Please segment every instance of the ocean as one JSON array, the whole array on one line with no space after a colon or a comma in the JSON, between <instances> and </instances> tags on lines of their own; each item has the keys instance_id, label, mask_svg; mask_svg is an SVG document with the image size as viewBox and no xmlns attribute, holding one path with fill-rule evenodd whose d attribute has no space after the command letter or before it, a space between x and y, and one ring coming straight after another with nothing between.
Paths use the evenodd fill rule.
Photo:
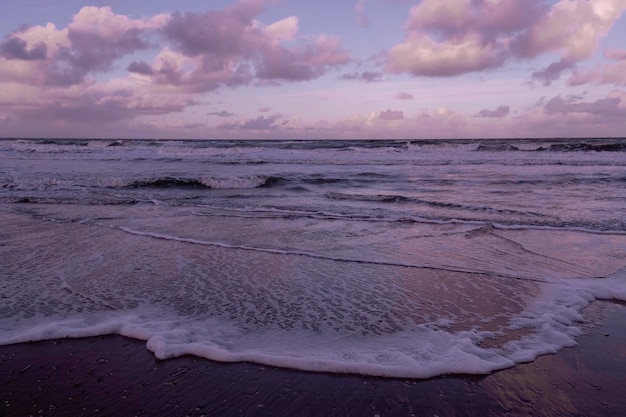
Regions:
<instances>
[{"instance_id":1,"label":"ocean","mask_svg":"<svg viewBox=\"0 0 626 417\"><path fill-rule=\"evenodd\" d=\"M0 139L0 344L112 334L140 339L159 360L189 354L224 362L245 361L300 370L423 379L446 374L487 374L574 345L588 324L583 309L596 300L626 301L626 139L569 139L365 141L276 141Z\"/></svg>"}]
</instances>

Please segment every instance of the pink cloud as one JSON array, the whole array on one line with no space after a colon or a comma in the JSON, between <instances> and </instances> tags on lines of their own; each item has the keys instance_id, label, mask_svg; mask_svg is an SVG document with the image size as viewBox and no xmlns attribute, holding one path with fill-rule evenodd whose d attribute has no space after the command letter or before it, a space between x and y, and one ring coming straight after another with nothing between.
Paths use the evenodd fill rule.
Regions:
<instances>
[{"instance_id":1,"label":"pink cloud","mask_svg":"<svg viewBox=\"0 0 626 417\"><path fill-rule=\"evenodd\" d=\"M436 41L427 36L413 36L391 50L391 71L400 72L408 71L414 75L429 76L453 76L465 73L485 70L498 67L504 63L505 57L491 44L485 43L473 35L469 35L461 40Z\"/></svg>"},{"instance_id":2,"label":"pink cloud","mask_svg":"<svg viewBox=\"0 0 626 417\"><path fill-rule=\"evenodd\" d=\"M88 74L110 70L115 60L139 50L148 48L149 43L145 36L147 32L159 27L167 18L161 15L148 19L132 20L125 16L114 14L109 7L90 7L84 7L74 16L71 24L65 29L59 30L53 24L32 27L12 33L0 47L0 55L9 60L34 61L28 69L32 75L29 81L36 84L69 86L83 82Z\"/></svg>"},{"instance_id":3,"label":"pink cloud","mask_svg":"<svg viewBox=\"0 0 626 417\"><path fill-rule=\"evenodd\" d=\"M508 38L537 19L541 9L537 0L503 0L499 2L485 1L455 0L443 2L435 0L425 0L412 8L407 26L408 33L404 42L391 49L389 67L394 72L409 72L415 75L434 76L450 76L502 66L508 57L507 50Z\"/></svg>"},{"instance_id":4,"label":"pink cloud","mask_svg":"<svg viewBox=\"0 0 626 417\"><path fill-rule=\"evenodd\" d=\"M591 83L598 84L607 84L626 85L626 50L608 50L604 53L604 57L616 62L607 63L598 65L588 71L576 70L568 80L568 85L574 86Z\"/></svg>"},{"instance_id":5,"label":"pink cloud","mask_svg":"<svg viewBox=\"0 0 626 417\"><path fill-rule=\"evenodd\" d=\"M115 123L139 116L158 115L181 111L195 102L194 95L226 86L235 87L244 85L309 80L319 77L331 69L348 63L350 58L337 39L325 35L298 36L298 19L292 16L265 26L256 19L265 7L265 0L241 0L231 6L206 13L165 14L136 19L114 13L110 7L82 7L66 28L58 28L53 24L23 28L8 35L0 44L0 78L4 91L10 90L11 94L0 99L4 109L11 108L13 122L17 123L31 117L44 122L58 124L95 122L99 115L102 122ZM153 59L136 60L127 65L128 75L106 83L96 82L94 75L112 70L120 60L137 52L154 50L158 45L161 49ZM242 123L241 128L252 127L254 123Z\"/></svg>"},{"instance_id":6,"label":"pink cloud","mask_svg":"<svg viewBox=\"0 0 626 417\"><path fill-rule=\"evenodd\" d=\"M542 0L451 0L443 2L438 0L424 0L411 9L405 41L390 49L388 67L392 72L408 72L416 76L451 76L497 68L514 59L531 59L546 53L556 53L561 56L560 60L545 69L537 71L533 77L545 83L549 83L560 76L564 70L572 69L575 63L590 58L597 48L598 40L606 35L626 8L624 0L598 0L591 2L584 0L562 0L548 8Z\"/></svg>"},{"instance_id":7,"label":"pink cloud","mask_svg":"<svg viewBox=\"0 0 626 417\"><path fill-rule=\"evenodd\" d=\"M603 54L605 58L612 60L626 60L626 50L618 49L607 49Z\"/></svg>"},{"instance_id":8,"label":"pink cloud","mask_svg":"<svg viewBox=\"0 0 626 417\"><path fill-rule=\"evenodd\" d=\"M579 61L590 58L596 50L599 38L605 36L626 8L626 3L622 0L597 0L593 1L577 0L561 0L516 38L512 45L514 49L521 57L534 57L547 52L560 52L563 59L571 61Z\"/></svg>"},{"instance_id":9,"label":"pink cloud","mask_svg":"<svg viewBox=\"0 0 626 417\"><path fill-rule=\"evenodd\" d=\"M28 80L31 84L68 86L86 82L89 75L110 70L116 61L135 52L157 46L155 41L159 35L165 45L153 62L135 61L128 66L128 72L149 77L157 84L173 86L188 92L200 92L213 90L222 86L249 85L253 80L270 82L311 80L320 76L332 68L348 63L350 59L346 51L342 50L337 39L322 35L314 39L297 37L298 19L292 16L264 27L255 19L264 9L264 0L242 0L231 6L201 14L193 13L162 15L135 20L114 13L110 7L84 7L75 15L71 24L64 29L58 29L52 24L17 31L7 37L0 45L0 77L15 80Z\"/></svg>"},{"instance_id":10,"label":"pink cloud","mask_svg":"<svg viewBox=\"0 0 626 417\"><path fill-rule=\"evenodd\" d=\"M369 20L366 15L365 12L365 6L368 0L358 0L354 8L354 12L356 16L357 22L361 27L365 27L369 26Z\"/></svg>"}]
</instances>

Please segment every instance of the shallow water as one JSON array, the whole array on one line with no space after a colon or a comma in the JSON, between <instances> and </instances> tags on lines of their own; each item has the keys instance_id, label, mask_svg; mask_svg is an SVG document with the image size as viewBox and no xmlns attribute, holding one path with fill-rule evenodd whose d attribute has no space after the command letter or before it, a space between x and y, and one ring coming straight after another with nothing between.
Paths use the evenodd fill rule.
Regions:
<instances>
[{"instance_id":1,"label":"shallow water","mask_svg":"<svg viewBox=\"0 0 626 417\"><path fill-rule=\"evenodd\" d=\"M298 369L423 378L448 373L488 373L575 344L583 318L580 310L596 299L626 299L626 148L618 139L590 140L450 141L424 142L344 141L242 142L194 141L133 141L115 142L70 140L52 141L0 140L0 324L2 345L42 339L116 333L147 341L147 346L159 359L191 353L220 361L250 361Z\"/></svg>"}]
</instances>

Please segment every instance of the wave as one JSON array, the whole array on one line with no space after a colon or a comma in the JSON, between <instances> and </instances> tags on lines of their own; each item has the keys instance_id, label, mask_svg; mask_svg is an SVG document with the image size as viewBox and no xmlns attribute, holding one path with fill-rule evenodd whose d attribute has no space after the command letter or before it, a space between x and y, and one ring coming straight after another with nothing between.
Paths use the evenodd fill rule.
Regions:
<instances>
[{"instance_id":1,"label":"wave","mask_svg":"<svg viewBox=\"0 0 626 417\"><path fill-rule=\"evenodd\" d=\"M209 176L187 177L162 176L142 178L126 178L109 176L97 178L92 177L88 178L84 177L69 179L51 177L33 178L23 178L11 177L0 180L0 189L6 189L20 191L38 191L52 189L73 189L87 187L119 189L160 188L188 188L211 189L250 189L274 186L289 183L287 179L274 176L251 176L215 177Z\"/></svg>"},{"instance_id":2,"label":"wave","mask_svg":"<svg viewBox=\"0 0 626 417\"><path fill-rule=\"evenodd\" d=\"M541 216L541 214L529 212L478 206L472 206L453 203L425 200L401 195L387 194L353 194L334 192L330 192L325 195L330 199L372 202L397 203L409 203L425 205L440 208L453 209L477 212L487 212L505 214L511 214L529 216Z\"/></svg>"},{"instance_id":3,"label":"wave","mask_svg":"<svg viewBox=\"0 0 626 417\"><path fill-rule=\"evenodd\" d=\"M123 185L123 188L135 188L154 187L158 188L181 187L206 188L217 189L248 189L274 185L282 180L280 178L257 176L251 176L249 177L209 177L191 178L169 177L159 177L142 180L133 180ZM118 188L119 184L112 184L111 188Z\"/></svg>"},{"instance_id":4,"label":"wave","mask_svg":"<svg viewBox=\"0 0 626 417\"><path fill-rule=\"evenodd\" d=\"M622 142L608 143L584 143L562 143L552 144L547 147L539 147L537 151L567 152L577 151L590 152L590 151L597 152L619 152L626 151L626 143Z\"/></svg>"},{"instance_id":5,"label":"wave","mask_svg":"<svg viewBox=\"0 0 626 417\"><path fill-rule=\"evenodd\" d=\"M465 219L457 217L433 216L410 214L399 214L387 213L384 217L378 212L370 215L365 213L345 213L325 211L314 211L285 209L270 207L248 209L242 208L229 208L204 205L197 207L211 211L192 211L191 214L198 216L259 219L263 218L284 219L304 218L333 221L337 220L353 222L386 223L413 223L443 225L464 225L482 227L490 227L503 230L535 230L568 231L588 234L605 235L626 235L626 224L574 224L567 222L546 221L540 222L512 222L496 221L484 219Z\"/></svg>"},{"instance_id":6,"label":"wave","mask_svg":"<svg viewBox=\"0 0 626 417\"><path fill-rule=\"evenodd\" d=\"M368 173L348 178L328 177L321 174L316 174L309 176L295 176L291 177L254 175L250 176L216 177L211 176L201 177L175 177L167 176L163 177L126 179L116 178L106 178L98 180L98 186L109 188L142 188L147 187L164 188L173 187L221 189L243 189L266 188L288 185L331 185L344 183L356 186L385 178L382 176L377 177Z\"/></svg>"},{"instance_id":7,"label":"wave","mask_svg":"<svg viewBox=\"0 0 626 417\"><path fill-rule=\"evenodd\" d=\"M212 153L216 152L220 155L253 151L303 151L358 152L379 153L387 151L394 153L402 152L445 151L453 150L482 152L531 151L569 152L576 151L609 152L626 152L626 143L620 138L578 138L548 139L520 138L518 139L458 139L412 140L389 139L383 140L183 140L77 139L35 139L3 140L1 144L17 150L40 151L48 152L64 148L63 153L69 148L114 148L119 147L128 148L133 147L158 148L165 153L181 152L192 157L201 151Z\"/></svg>"},{"instance_id":8,"label":"wave","mask_svg":"<svg viewBox=\"0 0 626 417\"><path fill-rule=\"evenodd\" d=\"M509 152L522 151L545 152L622 152L626 151L626 143L621 139L596 139L589 138L585 139L573 139L537 140L533 139L523 140L512 140L514 139L481 141L475 150L481 152Z\"/></svg>"}]
</instances>

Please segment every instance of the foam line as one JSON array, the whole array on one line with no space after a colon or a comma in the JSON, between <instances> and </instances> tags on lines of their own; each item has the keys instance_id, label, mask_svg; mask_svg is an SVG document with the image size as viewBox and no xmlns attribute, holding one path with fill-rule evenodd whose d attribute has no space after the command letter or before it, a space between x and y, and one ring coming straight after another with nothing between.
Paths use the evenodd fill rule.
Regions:
<instances>
[{"instance_id":1,"label":"foam line","mask_svg":"<svg viewBox=\"0 0 626 417\"><path fill-rule=\"evenodd\" d=\"M111 226L127 233L139 236L149 237L157 239L175 241L206 246L210 246L228 249L233 249L284 255L309 257L309 258L329 260L331 261L388 266L434 270L475 274L493 274L486 271L481 271L459 268L446 268L403 263L372 260L366 260L354 258L345 258L335 257L304 251L291 251L276 249L255 247L243 245L231 245L220 242L206 241L190 238L179 237L151 232L146 232L134 230L123 226ZM494 275L506 278L521 280L540 282L547 282L542 279L525 278L498 273Z\"/></svg>"}]
</instances>

